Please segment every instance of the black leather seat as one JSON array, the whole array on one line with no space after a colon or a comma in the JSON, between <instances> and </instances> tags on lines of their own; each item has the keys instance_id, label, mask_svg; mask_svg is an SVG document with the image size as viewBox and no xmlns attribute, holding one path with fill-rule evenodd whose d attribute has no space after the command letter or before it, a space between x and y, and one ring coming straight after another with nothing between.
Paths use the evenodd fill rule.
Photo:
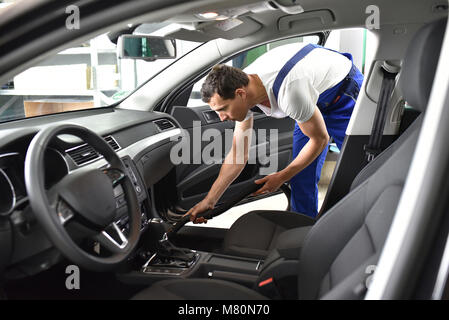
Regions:
<instances>
[{"instance_id":1,"label":"black leather seat","mask_svg":"<svg viewBox=\"0 0 449 320\"><path fill-rule=\"evenodd\" d=\"M309 217L295 212L260 210L249 212L237 219L226 234L223 245L223 252L226 254L246 257L258 259L265 259L271 250L281 246L285 246L287 241L293 236L296 240L298 255L305 237L316 220ZM250 238L247 234L251 234Z\"/></svg>"},{"instance_id":2,"label":"black leather seat","mask_svg":"<svg viewBox=\"0 0 449 320\"><path fill-rule=\"evenodd\" d=\"M422 115L409 130L406 136L390 150L388 158L370 173L366 172L366 178L316 222L298 243L303 242L299 261L298 280L298 299L359 299L363 297L363 290L356 290L365 284L367 275L366 271L369 266L376 265L385 241L400 198L417 140L422 120ZM424 112L427 103L435 72L445 28L446 20L440 20L424 27L416 34L409 47L403 66L403 73L401 86L404 96L409 104ZM160 282L139 293L135 298L146 299L263 299L260 294L245 287L217 280L200 279L184 280L180 279ZM252 230L247 233L252 236Z\"/></svg>"}]
</instances>

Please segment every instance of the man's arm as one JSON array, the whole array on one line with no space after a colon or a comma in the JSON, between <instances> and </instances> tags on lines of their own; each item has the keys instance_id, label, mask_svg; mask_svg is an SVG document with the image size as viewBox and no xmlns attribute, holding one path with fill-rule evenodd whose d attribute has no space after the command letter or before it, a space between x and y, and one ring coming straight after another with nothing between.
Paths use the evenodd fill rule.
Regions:
<instances>
[{"instance_id":1,"label":"man's arm","mask_svg":"<svg viewBox=\"0 0 449 320\"><path fill-rule=\"evenodd\" d=\"M297 123L304 134L310 138L310 139L302 149L297 156L287 167L280 171L255 181L259 184L265 183L263 187L256 192L255 195L275 191L285 182L289 180L313 162L317 158L327 145L329 141L329 137L324 120L321 113L317 107L315 110L311 118L307 121L303 123Z\"/></svg>"},{"instance_id":2,"label":"man's arm","mask_svg":"<svg viewBox=\"0 0 449 320\"><path fill-rule=\"evenodd\" d=\"M241 122L236 122L233 138L232 148L228 153L222 165L218 176L206 197L200 202L188 211L186 215L191 215L191 221L195 221L195 223L201 223L205 221L204 217L196 219L197 214L213 208L230 184L237 178L244 168L248 160L249 148L251 144L253 121L253 116L248 119Z\"/></svg>"}]
</instances>

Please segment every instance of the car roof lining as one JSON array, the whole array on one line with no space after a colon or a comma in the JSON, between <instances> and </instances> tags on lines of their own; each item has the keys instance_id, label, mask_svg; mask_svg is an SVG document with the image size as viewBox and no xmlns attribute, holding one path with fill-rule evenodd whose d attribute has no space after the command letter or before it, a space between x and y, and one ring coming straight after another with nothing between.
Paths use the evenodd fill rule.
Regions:
<instances>
[{"instance_id":1,"label":"car roof lining","mask_svg":"<svg viewBox=\"0 0 449 320\"><path fill-rule=\"evenodd\" d=\"M347 0L343 3L331 0L302 0L301 3L306 12L302 17L312 13L313 17L306 19L301 18L301 14L296 15L299 19L292 18L292 16L285 18L286 14L281 11L270 11L245 15L251 17L251 21L260 24L261 28L254 28L251 34L245 35L240 33L238 38L232 41L244 40L247 47L270 40L285 38L291 36L329 30L356 27L364 27L366 16L364 9L374 1ZM124 21L117 17L114 23L107 26L97 27L95 32L87 32L83 35L78 37L68 34L61 35L60 31L55 30L59 35L58 41L54 39L55 32L48 32L22 47L20 52L7 52L12 61L6 63L8 72L1 72L0 82L4 83L10 78L40 61L62 50L81 43L94 36L108 31L121 29L129 20ZM443 4L443 0L426 1L422 0L399 0L395 1L375 1L381 7L388 6L389 10L382 10L381 29L376 32L383 35L388 25L394 26L400 24L405 27L414 23L418 26L436 19L448 13L436 13L431 10L438 4ZM241 0L228 0L224 1L210 1L206 6L205 1L189 1L188 3L176 4L170 7L143 14L134 18L132 22L162 22L170 19L180 12L184 15L210 10L241 5ZM14 68L14 61L18 61L20 56L34 48L52 48L43 53L37 54ZM287 22L291 27L281 31L277 28L281 19L293 19L293 22ZM86 17L83 21L86 29L90 18ZM65 39L65 44L57 45L59 39ZM99 23L101 14L98 14L94 23ZM250 0L244 3L254 3L260 1ZM334 20L328 20L330 11ZM226 36L233 39L232 32ZM354 14L357 10L361 11L360 15ZM225 51L221 47L221 53L225 56ZM386 56L390 47L386 47ZM348 6L354 10L347 10ZM244 50L243 44L240 50ZM232 46L235 50L237 46Z\"/></svg>"},{"instance_id":2,"label":"car roof lining","mask_svg":"<svg viewBox=\"0 0 449 320\"><path fill-rule=\"evenodd\" d=\"M424 24L448 14L445 10L439 11L436 7L448 4L443 0L424 1L418 0L409 1L405 0L389 1L369 1L352 0L340 1L326 0L322 1L316 0L301 0L300 3L305 12L294 15L289 15L280 10L272 10L255 13L251 12L244 13L241 17L250 18L265 27L277 25L280 32L291 29L303 33L309 33L329 29L329 30L356 27L364 27L371 12L366 8L371 5L378 6L381 17L380 22L380 29L387 25L393 25L415 23ZM198 29L197 33L212 36L216 34L213 27L215 21L207 22L199 20L196 16L199 12L215 11L219 13L221 9L235 6L235 2L228 1L222 6L218 5L198 7L168 19L168 21L192 23ZM234 33L233 28L224 33L224 39L235 39L241 36L238 32ZM204 27L204 24L212 26L211 28ZM250 32L246 36L255 34ZM240 1L237 6L242 6Z\"/></svg>"}]
</instances>

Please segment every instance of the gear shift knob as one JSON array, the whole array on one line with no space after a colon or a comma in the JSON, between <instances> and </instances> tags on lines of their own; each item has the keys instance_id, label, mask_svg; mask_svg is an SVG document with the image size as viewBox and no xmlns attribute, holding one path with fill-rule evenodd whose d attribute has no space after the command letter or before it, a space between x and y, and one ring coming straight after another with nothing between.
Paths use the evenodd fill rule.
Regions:
<instances>
[{"instance_id":1,"label":"gear shift knob","mask_svg":"<svg viewBox=\"0 0 449 320\"><path fill-rule=\"evenodd\" d=\"M163 238L159 242L157 245L157 252L158 256L162 258L166 258L178 260L186 262L191 262L195 260L195 252L191 250L179 248L173 245L168 239L167 234L164 234Z\"/></svg>"}]
</instances>

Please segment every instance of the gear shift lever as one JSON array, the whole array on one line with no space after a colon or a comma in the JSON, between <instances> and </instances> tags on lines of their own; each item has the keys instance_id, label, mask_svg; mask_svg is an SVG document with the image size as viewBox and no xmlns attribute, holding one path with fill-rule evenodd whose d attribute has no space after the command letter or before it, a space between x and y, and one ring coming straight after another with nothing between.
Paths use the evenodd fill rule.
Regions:
<instances>
[{"instance_id":1,"label":"gear shift lever","mask_svg":"<svg viewBox=\"0 0 449 320\"><path fill-rule=\"evenodd\" d=\"M165 233L162 238L162 239L158 241L157 246L157 253L160 258L165 258L178 260L186 262L192 262L195 258L195 252L188 249L179 248L173 245L168 239L167 233Z\"/></svg>"},{"instance_id":2,"label":"gear shift lever","mask_svg":"<svg viewBox=\"0 0 449 320\"><path fill-rule=\"evenodd\" d=\"M172 268L189 268L195 261L198 255L195 251L179 248L175 246L169 241L166 233L164 233L162 239L157 241L156 245L155 250L156 251L142 268L144 271L151 266L159 268L169 267Z\"/></svg>"}]
</instances>

